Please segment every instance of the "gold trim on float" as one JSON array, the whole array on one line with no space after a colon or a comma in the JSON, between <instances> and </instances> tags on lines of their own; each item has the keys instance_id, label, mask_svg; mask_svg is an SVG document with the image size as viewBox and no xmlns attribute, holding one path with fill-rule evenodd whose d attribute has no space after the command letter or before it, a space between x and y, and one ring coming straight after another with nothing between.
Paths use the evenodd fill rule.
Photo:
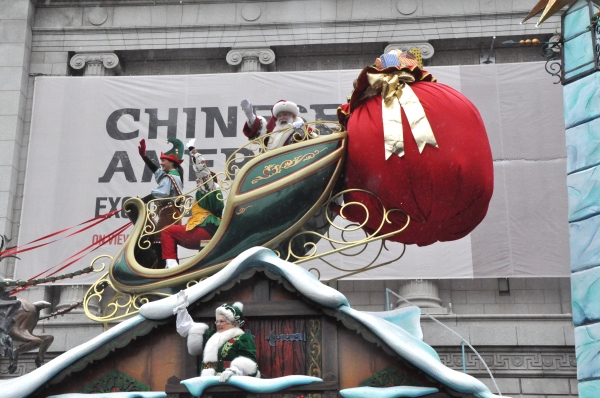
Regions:
<instances>
[{"instance_id":1,"label":"gold trim on float","mask_svg":"<svg viewBox=\"0 0 600 398\"><path fill-rule=\"evenodd\" d=\"M132 295L117 291L108 276L108 272L105 272L98 281L97 281L89 288L84 297L83 304L83 308L86 315L89 319L100 323L104 323L105 330L108 330L108 322L112 322L122 320L130 317L138 313L141 306L146 303L158 297L163 298L172 295L164 292L145 292L141 294L134 294ZM89 307L91 302L99 306L102 304L102 300L107 288L111 288L112 292L105 295L110 298L103 311L102 315L98 316L91 312ZM91 265L101 258L114 259L109 255L100 255L92 260ZM106 264L102 263L102 267L94 272L101 272L106 268Z\"/></svg>"},{"instance_id":2,"label":"gold trim on float","mask_svg":"<svg viewBox=\"0 0 600 398\"><path fill-rule=\"evenodd\" d=\"M239 208L236 212L235 214L237 215L241 215L245 213L246 210L253 207L254 206L250 205L248 206Z\"/></svg>"},{"instance_id":3,"label":"gold trim on float","mask_svg":"<svg viewBox=\"0 0 600 398\"><path fill-rule=\"evenodd\" d=\"M373 265L379 258L383 249L388 250L383 240L402 232L407 228L410 222L410 216L400 209L393 209L387 210L376 195L371 192L360 189L349 189L340 192L330 198L326 206L328 211L330 205L335 202L337 198L342 197L345 193L356 192L362 192L373 196L379 203L382 209L383 216L380 224L376 231L370 234L365 233L366 237L363 239L349 241L344 238L344 233L349 232L354 232L362 229L369 221L370 213L367 207L363 204L359 202L351 202L343 204L340 210L339 215L345 220L344 210L352 206L358 206L362 207L366 214L365 220L360 224L351 224L345 227L337 226L329 216L329 211L325 212L329 225L334 228L342 232L342 240L330 238L329 229L325 235L312 231L305 231L298 233L292 237L288 243L286 261L299 264L316 259L320 259L331 267L339 271L346 272L346 274L326 281L326 283L371 270L391 263L400 259L404 255L406 248L405 244L401 253L397 258L377 265ZM340 253L359 246L363 246L362 250L355 254L342 254L346 256L358 256L365 250L368 244L378 241L381 241L381 245L375 258L367 265L358 269L353 270L349 270L338 267L321 258L336 253ZM318 253L317 243L309 242L305 243L303 247L308 251L308 254L297 254L293 252L292 247L294 239L304 235L311 235L316 236L328 242L333 249L322 253ZM406 223L398 230L382 235L378 235L386 223L390 225L389 215L394 212L401 212L406 215ZM320 280L320 271L316 268L310 268L309 271L316 271ZM292 257L298 260L292 261ZM281 253L277 253L279 257Z\"/></svg>"},{"instance_id":4,"label":"gold trim on float","mask_svg":"<svg viewBox=\"0 0 600 398\"><path fill-rule=\"evenodd\" d=\"M317 139L341 133L346 133L341 124L336 122L328 121L316 121L304 123L301 128L295 129L292 127L276 131L254 139L239 148L230 155L226 162L224 172L225 178L221 185L222 189L229 192L236 192L231 189L236 176L240 169L236 163L241 159L254 159L265 153L278 154L287 152L291 149L289 145L271 149L267 148L265 142L269 139L273 138L276 134L280 134L279 140L283 139L287 131L294 130L294 132L291 136L295 148L297 144L301 144L307 142L313 142ZM244 149L253 152L253 155L243 155ZM327 129L329 134L321 134L323 129ZM240 153L242 156L235 156Z\"/></svg>"},{"instance_id":5,"label":"gold trim on float","mask_svg":"<svg viewBox=\"0 0 600 398\"><path fill-rule=\"evenodd\" d=\"M322 150L317 149L313 152L297 156L293 159L287 159L279 164L271 164L263 166L263 176L258 176L253 179L251 183L254 185L260 181L270 179L270 178L279 174L284 170L290 169L298 166L300 162L304 162L315 158L315 156L324 151L328 149L326 148L320 149Z\"/></svg>"}]
</instances>

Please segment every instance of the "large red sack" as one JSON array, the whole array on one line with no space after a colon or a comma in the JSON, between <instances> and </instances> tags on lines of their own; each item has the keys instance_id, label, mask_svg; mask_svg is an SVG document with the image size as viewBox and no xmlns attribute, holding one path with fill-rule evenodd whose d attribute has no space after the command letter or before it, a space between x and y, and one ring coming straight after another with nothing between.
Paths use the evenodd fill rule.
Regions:
<instances>
[{"instance_id":1,"label":"large red sack","mask_svg":"<svg viewBox=\"0 0 600 398\"><path fill-rule=\"evenodd\" d=\"M382 111L382 97L378 95L362 101L356 101L349 115L345 115L349 137L345 173L345 185L347 189L356 188L367 190L376 195L387 210L395 208L402 210L412 218L407 229L389 238L394 241L422 246L431 244L437 241L450 241L462 238L471 232L484 218L493 192L493 172L492 155L483 121L474 105L460 93L446 85L429 81L417 81L410 86L420 100L438 144L438 148L427 144L420 154L403 109L402 120L405 153L402 158L393 153L386 161L384 154ZM372 196L360 193L349 193L344 195L344 202L360 202L367 206L370 216L364 228L369 234L378 229L382 221L383 213L380 203ZM391 224L386 223L378 235L390 233L403 227L407 218L400 212L395 212L390 215ZM343 214L350 220L361 223L365 220L365 211L357 206L347 206Z\"/></svg>"}]
</instances>

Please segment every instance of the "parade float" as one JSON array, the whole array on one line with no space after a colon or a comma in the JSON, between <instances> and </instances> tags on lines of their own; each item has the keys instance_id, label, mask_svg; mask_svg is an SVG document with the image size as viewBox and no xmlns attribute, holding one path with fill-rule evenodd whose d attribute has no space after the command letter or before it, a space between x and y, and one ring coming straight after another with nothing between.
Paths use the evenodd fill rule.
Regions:
<instances>
[{"instance_id":1,"label":"parade float","mask_svg":"<svg viewBox=\"0 0 600 398\"><path fill-rule=\"evenodd\" d=\"M348 103L339 108L340 123L314 122L305 124L294 133L293 144L271 149L264 144L265 137L256 138L239 150L248 149L255 155L240 169L227 162L220 184L226 204L221 223L214 237L195 255L175 269L150 269L155 260L145 239L159 233L151 219L156 217L157 200L145 206L141 200L132 198L123 207L135 227L128 240L112 261L106 282L120 292L144 293L164 287L183 286L187 283L213 274L246 249L257 245L273 249L284 259L295 262L324 255L314 251L314 243L320 239L329 239L324 232L334 225L332 221L334 211L364 230L367 238L354 242L334 242L342 245L342 250L382 238L409 244L428 245L436 242L460 239L473 230L485 217L493 189L492 157L484 124L473 104L452 88L437 82L432 75L422 70L412 54L391 53L382 56L375 65L365 68L356 80L356 87ZM193 201L179 198L180 215L188 211ZM318 229L309 222L320 209ZM293 205L293 212L285 205Z\"/></svg>"},{"instance_id":2,"label":"parade float","mask_svg":"<svg viewBox=\"0 0 600 398\"><path fill-rule=\"evenodd\" d=\"M421 245L459 239L474 229L484 217L493 191L492 157L484 125L475 107L457 91L435 81L419 64L418 55L393 50L362 71L356 80L354 93L338 112L340 123L317 121L294 127L292 143L274 148L266 146L264 137L251 140L239 152L248 160L241 168L234 165L235 152L222 173L216 174L221 190L218 199L225 202L221 223L211 240L202 242L198 252L174 268L157 269L158 257L151 248L153 236L165 231L155 219L162 199L180 208L168 225L178 224L194 204L190 191L174 197L144 201L134 197L125 202L123 208L134 229L115 256L99 256L86 271L104 272L85 296L83 304L87 316L100 322L122 321L100 335L20 378L0 382L5 397L75 397L93 393L109 397L150 397L227 396L278 393L285 397L311 396L378 397L495 397L483 383L443 365L435 351L422 341L418 307L382 312L363 312L352 309L345 297L296 264L382 239ZM216 305L224 302L243 301L246 332L254 336L258 366L263 377L233 376L222 382L217 376L200 377L200 361L185 351L185 341L176 334L174 324L175 294L183 290L189 299L189 310L194 319L209 320ZM353 222L352 230L363 230L366 237L353 241L339 241L327 235L330 228L347 229L332 222L336 214ZM333 251L318 253L315 242L324 239L338 245ZM42 279L31 281L7 281L5 286L22 288L46 282ZM105 308L102 316L93 315L88 306L100 302ZM18 247L3 251L4 255L18 255Z\"/></svg>"}]
</instances>

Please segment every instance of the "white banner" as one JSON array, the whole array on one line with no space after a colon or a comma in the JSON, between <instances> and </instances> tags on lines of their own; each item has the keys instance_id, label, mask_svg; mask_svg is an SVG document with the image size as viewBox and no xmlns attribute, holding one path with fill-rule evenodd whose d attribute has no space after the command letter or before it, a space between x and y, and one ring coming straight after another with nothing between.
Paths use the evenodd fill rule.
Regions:
<instances>
[{"instance_id":1,"label":"white banner","mask_svg":"<svg viewBox=\"0 0 600 398\"><path fill-rule=\"evenodd\" d=\"M196 138L196 145L214 171L223 171L225 161L232 152L247 141L241 132L245 117L239 106L241 98L248 98L265 117L269 115L272 104L281 99L294 100L300 107L302 117L308 121L327 118L334 120L337 105L344 102L359 71L342 71L134 77L36 77L31 133L19 243L24 244L45 235L120 208L127 197L147 195L156 184L139 156L137 147L141 138L146 139L149 156L153 157L171 148L166 142L167 137L175 136L185 142L190 138ZM431 245L423 248L409 247L402 260L365 274L357 274L352 278L385 279L412 278L452 278L486 276L474 271L472 240L470 236L458 241ZM51 267L56 272L70 257L128 222L122 213L86 231L52 244L21 254L15 278L28 279ZM86 267L95 256L106 253L112 256L127 238L129 230L117 236L106 245L59 272L61 274ZM369 262L379 248L373 247L359 257L329 258L342 268L355 269ZM439 80L460 90L462 84L459 67L429 69ZM396 257L403 245L388 242L380 261L388 261ZM194 187L191 177L187 155L183 164L185 172L185 192ZM65 281L70 284L88 283L98 279L98 274ZM319 266L323 279L339 276L339 272ZM499 266L500 272L492 271L483 273L494 277L515 273ZM564 265L566 276L568 272L568 260ZM315 266L315 262L304 265L308 268ZM556 259L562 268L563 259Z\"/></svg>"}]
</instances>

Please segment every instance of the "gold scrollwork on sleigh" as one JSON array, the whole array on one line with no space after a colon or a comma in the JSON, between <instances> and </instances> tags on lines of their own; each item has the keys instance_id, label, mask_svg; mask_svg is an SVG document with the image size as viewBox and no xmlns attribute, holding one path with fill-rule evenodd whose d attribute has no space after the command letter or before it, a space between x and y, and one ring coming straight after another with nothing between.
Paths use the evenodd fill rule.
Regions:
<instances>
[{"instance_id":1,"label":"gold scrollwork on sleigh","mask_svg":"<svg viewBox=\"0 0 600 398\"><path fill-rule=\"evenodd\" d=\"M104 323L106 330L108 327L108 322L113 322L127 318L138 313L141 306L146 303L157 299L170 296L170 294L159 292L146 292L139 294L131 294L120 292L114 287L106 271L90 288L84 296L83 306L85 314L92 320L97 322ZM102 255L93 259L91 263L92 267L99 259L105 258L111 261L113 256L106 255ZM106 269L106 264L102 263L100 269L94 269L94 272L102 272ZM104 308L101 315L92 309L99 306ZM104 305L103 300L108 302Z\"/></svg>"},{"instance_id":2,"label":"gold scrollwork on sleigh","mask_svg":"<svg viewBox=\"0 0 600 398\"><path fill-rule=\"evenodd\" d=\"M223 179L219 181L222 190L227 194L232 186L236 175L244 164L250 160L274 149L268 148L266 142L272 139L282 139L280 138L287 135L283 129L279 131L265 135L250 141L232 153L229 157L225 165L225 171L223 174ZM292 126L286 130L294 130L291 139L292 143L297 143L307 141L318 137L335 133L339 133L344 131L342 125L336 122L326 121L316 121L304 123L302 127L294 129ZM274 142L274 147L280 146L281 142ZM273 165L273 170L277 165Z\"/></svg>"},{"instance_id":3,"label":"gold scrollwork on sleigh","mask_svg":"<svg viewBox=\"0 0 600 398\"><path fill-rule=\"evenodd\" d=\"M288 240L286 251L287 255L284 260L298 264L317 259L323 262L328 266L345 274L323 282L329 282L368 271L387 265L400 259L406 251L406 245L404 245L398 256L391 260L376 264L384 249L388 250L385 244L385 239L402 232L407 228L410 222L410 216L399 209L386 209L376 195L368 191L357 189L350 189L338 193L331 197L325 206L327 210L325 214L330 227L324 235L314 231L301 231ZM340 197L349 192L361 192L373 196L379 203L382 209L382 221L376 230L370 234L364 231L363 227L369 222L370 213L364 204L357 202L344 203L339 210L340 217L345 220L344 212L351 206L360 206L366 214L365 220L361 224L351 223L345 226L341 226L334 223L330 216L330 206L336 203ZM345 256L357 256L364 252L368 244L378 242L380 246L376 255L367 265L354 269L348 269L337 266L322 257L338 254ZM385 224L391 224L389 217L393 212L403 212L406 217L406 222L400 229L384 234L378 235ZM301 246L305 253L294 252L294 240L309 235L316 239L308 240ZM318 240L325 240L332 249L320 253L317 244ZM355 232L361 232L366 235L362 238L349 239L345 236ZM340 232L341 236L333 239L330 232L332 228ZM321 280L321 274L318 268L309 268L309 271L314 271ZM349 249L357 248L358 252L349 254Z\"/></svg>"},{"instance_id":4,"label":"gold scrollwork on sleigh","mask_svg":"<svg viewBox=\"0 0 600 398\"><path fill-rule=\"evenodd\" d=\"M285 160L279 164L271 164L264 166L262 176L258 176L253 179L251 183L255 184L260 181L269 179L274 176L280 174L284 170L290 169L294 167L299 165L301 162L305 162L312 159L317 155L328 149L324 148L322 149L318 149L312 152L298 156L294 157L293 159L289 159Z\"/></svg>"},{"instance_id":5,"label":"gold scrollwork on sleigh","mask_svg":"<svg viewBox=\"0 0 600 398\"><path fill-rule=\"evenodd\" d=\"M248 206L240 208L236 211L236 215L241 215L245 213L247 209L254 207L251 205Z\"/></svg>"}]
</instances>

